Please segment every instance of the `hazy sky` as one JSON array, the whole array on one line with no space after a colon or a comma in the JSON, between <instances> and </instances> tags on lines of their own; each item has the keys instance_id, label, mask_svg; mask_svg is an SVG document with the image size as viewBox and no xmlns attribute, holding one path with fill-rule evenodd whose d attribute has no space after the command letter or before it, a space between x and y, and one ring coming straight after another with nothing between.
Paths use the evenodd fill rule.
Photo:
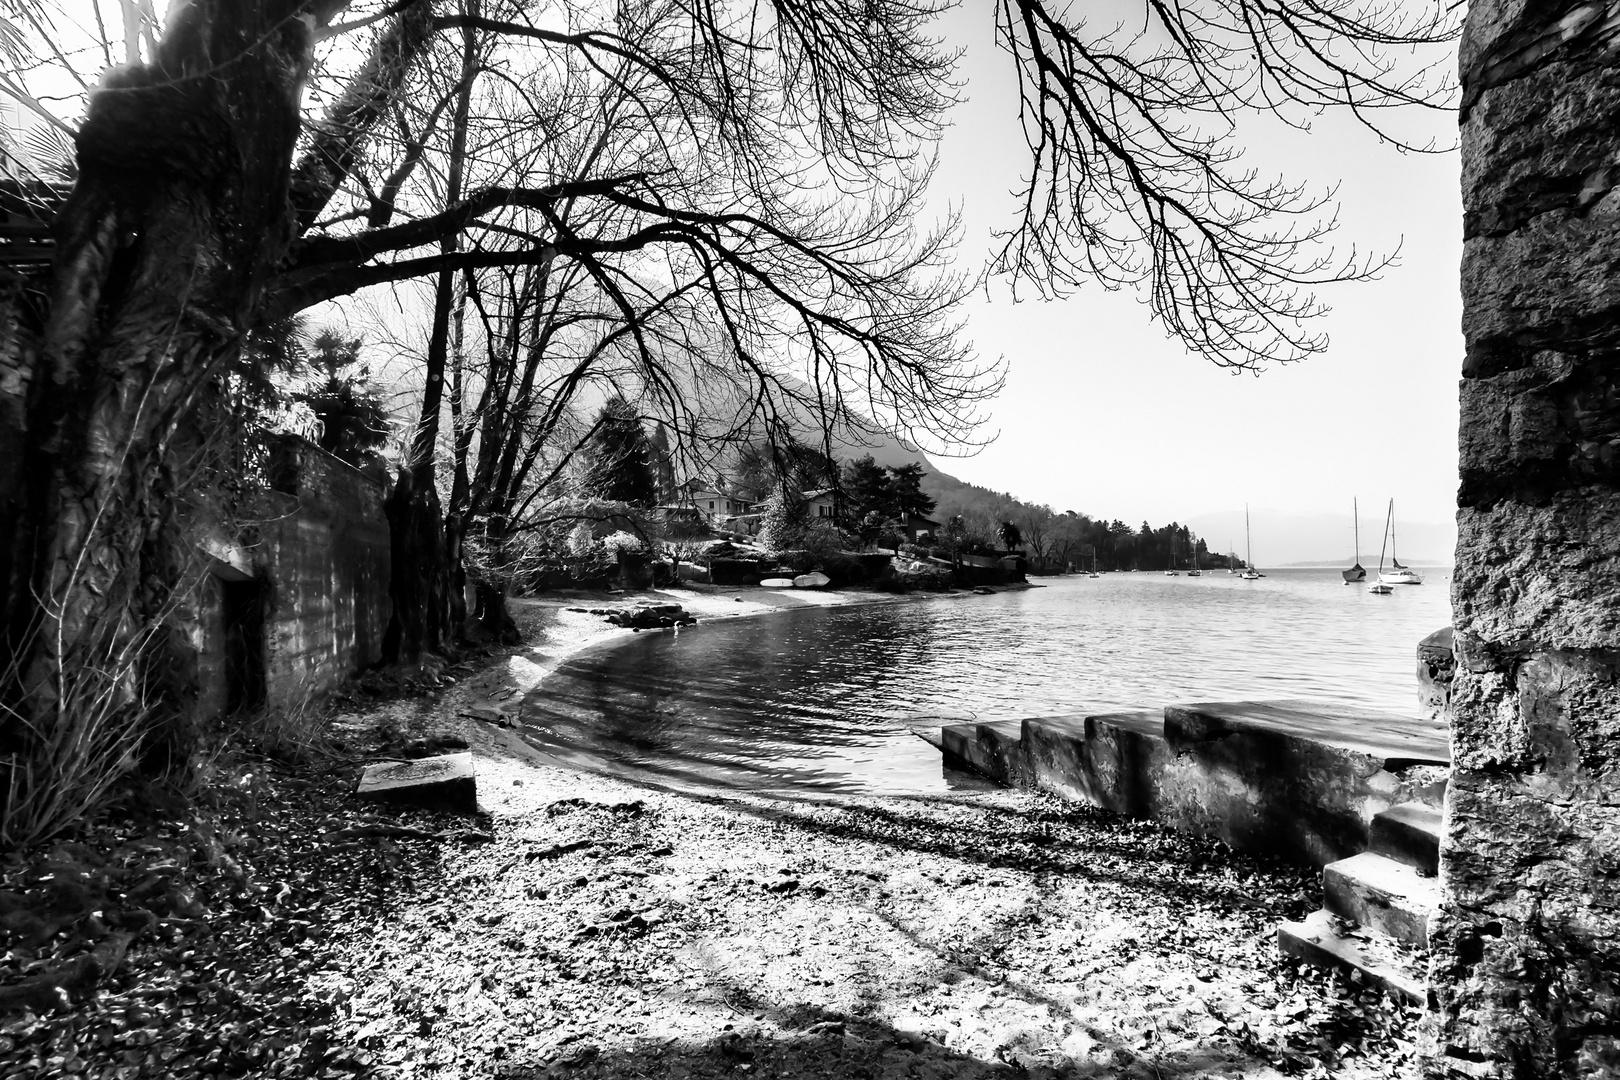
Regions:
<instances>
[{"instance_id":1,"label":"hazy sky","mask_svg":"<svg viewBox=\"0 0 1620 1080\"><path fill-rule=\"evenodd\" d=\"M1090 288L1062 303L1010 302L1003 289L974 299L968 328L980 352L1008 359L1008 386L993 408L997 441L974 457L938 463L962 479L1066 510L1157 523L1250 505L1289 513L1348 512L1354 495L1378 513L1391 496L1404 520L1446 522L1453 516L1456 479L1457 382L1462 352L1458 282L1461 223L1457 155L1402 155L1351 123L1328 117L1306 135L1266 132L1251 159L1264 172L1341 186L1339 248L1401 249L1400 262L1374 283L1336 287L1323 295L1334 310L1322 321L1332 340L1326 355L1255 376L1231 374L1187 353L1154 322L1137 296ZM989 18L979 4L953 14L953 39L965 48L966 102L958 108L943 148L935 197L962 205L968 227L963 257L982 257L992 226L1008 222L1024 152L1009 64L991 42ZM1443 119L1432 125L1449 139L1454 126Z\"/></svg>"}]
</instances>

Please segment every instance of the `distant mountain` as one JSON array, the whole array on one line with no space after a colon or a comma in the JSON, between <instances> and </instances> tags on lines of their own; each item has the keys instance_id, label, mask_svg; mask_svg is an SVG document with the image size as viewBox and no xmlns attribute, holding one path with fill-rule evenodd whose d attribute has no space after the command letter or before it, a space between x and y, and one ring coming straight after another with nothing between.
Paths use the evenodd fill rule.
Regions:
<instances>
[{"instance_id":1,"label":"distant mountain","mask_svg":"<svg viewBox=\"0 0 1620 1080\"><path fill-rule=\"evenodd\" d=\"M1350 566L1355 559L1352 515L1291 513L1264 508L1251 508L1254 563L1258 566L1309 565ZM1395 525L1398 553L1403 564L1451 566L1456 539L1455 523L1409 522L1397 519ZM1244 553L1244 511L1240 509L1200 515L1184 523L1205 540L1211 551L1235 550L1240 559ZM1361 517L1361 564L1370 569L1377 567L1384 514L1378 513L1375 520L1368 516Z\"/></svg>"}]
</instances>

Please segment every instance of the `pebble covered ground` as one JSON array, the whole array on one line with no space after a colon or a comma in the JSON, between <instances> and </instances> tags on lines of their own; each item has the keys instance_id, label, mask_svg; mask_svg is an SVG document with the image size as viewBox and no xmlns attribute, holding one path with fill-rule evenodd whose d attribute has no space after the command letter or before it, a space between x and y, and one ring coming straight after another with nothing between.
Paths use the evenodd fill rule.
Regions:
<instances>
[{"instance_id":1,"label":"pebble covered ground","mask_svg":"<svg viewBox=\"0 0 1620 1080\"><path fill-rule=\"evenodd\" d=\"M398 740L402 723L441 734L458 726L477 756L482 814L472 819L361 803L352 796L353 759L310 770L243 762L188 814L115 820L84 839L6 866L1 884L0 1076L599 1077L1034 1077L1414 1076L1415 1010L1280 957L1275 926L1317 905L1317 874L1233 853L1219 844L1025 792L997 791L922 797L711 796L574 773L546 765L507 728L454 716L511 680L521 653L464 680L455 692L348 719L351 750L372 736ZM111 941L128 947L111 974L49 1000L19 1001L4 994Z\"/></svg>"}]
</instances>

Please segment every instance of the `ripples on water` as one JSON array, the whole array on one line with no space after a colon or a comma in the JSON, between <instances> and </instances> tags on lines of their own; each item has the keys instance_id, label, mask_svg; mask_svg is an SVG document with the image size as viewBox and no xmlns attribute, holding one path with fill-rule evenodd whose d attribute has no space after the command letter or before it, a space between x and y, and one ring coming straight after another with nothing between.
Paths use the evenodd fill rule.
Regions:
<instances>
[{"instance_id":1,"label":"ripples on water","mask_svg":"<svg viewBox=\"0 0 1620 1080\"><path fill-rule=\"evenodd\" d=\"M1196 700L1306 698L1408 712L1415 711L1415 646L1423 636L1449 623L1449 570L1426 570L1424 584L1379 597L1340 583L1337 570L1279 570L1254 583L1221 573L1192 578L1139 573L1043 580L1044 589L842 608L806 608L760 617L712 622L675 634L647 634L576 657L547 679L525 704L526 735L535 746L579 767L640 774L669 784L759 789L792 788L884 792L938 790L972 781L942 774L938 753L906 730L907 714L938 713L994 719L1146 707Z\"/></svg>"}]
</instances>

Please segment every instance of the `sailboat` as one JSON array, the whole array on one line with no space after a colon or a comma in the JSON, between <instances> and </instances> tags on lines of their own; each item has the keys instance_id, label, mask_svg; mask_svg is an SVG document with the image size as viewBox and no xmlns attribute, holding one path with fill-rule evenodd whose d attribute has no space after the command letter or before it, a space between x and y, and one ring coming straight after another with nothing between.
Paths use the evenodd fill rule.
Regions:
<instances>
[{"instance_id":1,"label":"sailboat","mask_svg":"<svg viewBox=\"0 0 1620 1080\"><path fill-rule=\"evenodd\" d=\"M1389 585L1402 584L1416 585L1424 583L1421 575L1416 571L1399 563L1396 553L1393 519L1393 499L1390 500L1389 536L1392 570L1386 574L1380 569L1379 580Z\"/></svg>"},{"instance_id":2,"label":"sailboat","mask_svg":"<svg viewBox=\"0 0 1620 1080\"><path fill-rule=\"evenodd\" d=\"M1189 541L1191 550L1189 558L1189 564L1190 568L1187 572L1187 576L1192 577L1202 577L1202 572L1198 565L1198 546L1196 538L1189 532Z\"/></svg>"},{"instance_id":3,"label":"sailboat","mask_svg":"<svg viewBox=\"0 0 1620 1080\"><path fill-rule=\"evenodd\" d=\"M1170 537L1170 551L1168 565L1164 572L1165 576L1179 576L1179 572L1175 567L1175 534L1172 530Z\"/></svg>"},{"instance_id":4,"label":"sailboat","mask_svg":"<svg viewBox=\"0 0 1620 1080\"><path fill-rule=\"evenodd\" d=\"M1246 548L1245 568L1240 575L1241 580L1257 580L1262 576L1254 569L1252 557L1252 537L1249 522L1249 512L1246 504L1245 509Z\"/></svg>"},{"instance_id":5,"label":"sailboat","mask_svg":"<svg viewBox=\"0 0 1620 1080\"><path fill-rule=\"evenodd\" d=\"M1365 580L1366 572L1359 561L1359 521L1358 508L1355 500L1353 498L1353 517L1355 533L1355 565L1351 568L1341 572L1345 585Z\"/></svg>"},{"instance_id":6,"label":"sailboat","mask_svg":"<svg viewBox=\"0 0 1620 1080\"><path fill-rule=\"evenodd\" d=\"M1229 543L1229 547L1227 573L1234 576L1238 573L1237 562L1235 555L1235 549Z\"/></svg>"},{"instance_id":7,"label":"sailboat","mask_svg":"<svg viewBox=\"0 0 1620 1080\"><path fill-rule=\"evenodd\" d=\"M1381 549L1378 578L1372 583L1367 586L1367 591L1372 594L1387 595L1393 592L1392 586L1385 580L1384 569L1384 555L1389 541L1392 519L1392 500L1391 500L1386 522L1383 545Z\"/></svg>"},{"instance_id":8,"label":"sailboat","mask_svg":"<svg viewBox=\"0 0 1620 1080\"><path fill-rule=\"evenodd\" d=\"M1095 550L1093 548L1092 557L1092 567L1087 577L1093 579L1099 579L1100 575L1097 569L1097 558Z\"/></svg>"}]
</instances>

